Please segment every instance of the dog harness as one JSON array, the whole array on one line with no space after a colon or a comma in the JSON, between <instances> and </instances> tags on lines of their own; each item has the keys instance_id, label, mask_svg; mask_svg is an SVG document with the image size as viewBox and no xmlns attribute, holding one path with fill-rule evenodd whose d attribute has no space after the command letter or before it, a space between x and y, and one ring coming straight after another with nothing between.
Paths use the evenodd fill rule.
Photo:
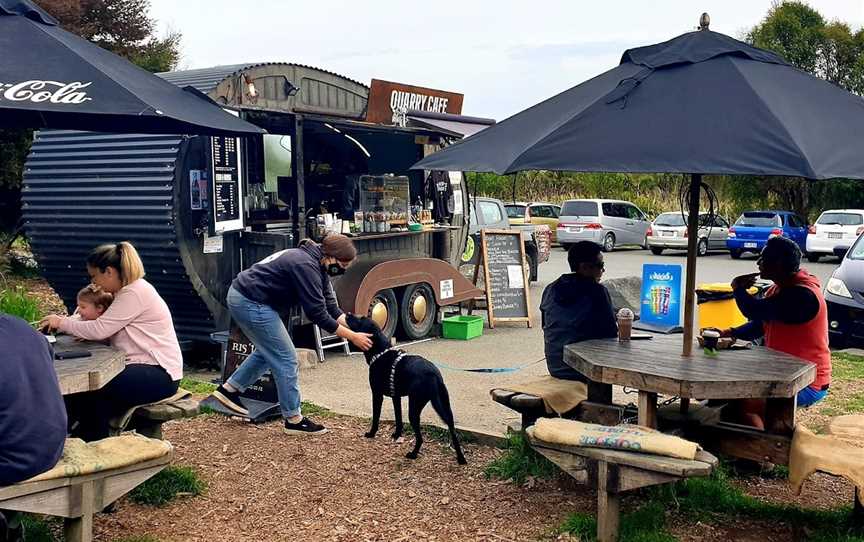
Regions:
<instances>
[{"instance_id":1,"label":"dog harness","mask_svg":"<svg viewBox=\"0 0 864 542\"><path fill-rule=\"evenodd\" d=\"M396 393L395 386L395 375L397 366L401 360L407 353L402 350L396 350L393 346L372 357L369 362L370 369L374 363L380 358L391 351L397 352L398 354L394 359L390 368L389 387L389 392L387 395L390 397L395 397Z\"/></svg>"}]
</instances>

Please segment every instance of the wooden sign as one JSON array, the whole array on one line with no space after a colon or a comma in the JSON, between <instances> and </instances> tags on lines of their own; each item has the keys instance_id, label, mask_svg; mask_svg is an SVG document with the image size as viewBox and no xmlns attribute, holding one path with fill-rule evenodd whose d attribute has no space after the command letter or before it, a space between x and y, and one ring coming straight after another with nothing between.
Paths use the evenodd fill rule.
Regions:
<instances>
[{"instance_id":1,"label":"wooden sign","mask_svg":"<svg viewBox=\"0 0 864 542\"><path fill-rule=\"evenodd\" d=\"M381 124L395 124L394 115L398 113L412 110L442 113L461 114L464 95L445 91L373 79L371 82L367 108L366 121Z\"/></svg>"},{"instance_id":2,"label":"wooden sign","mask_svg":"<svg viewBox=\"0 0 864 542\"><path fill-rule=\"evenodd\" d=\"M526 259L525 249L521 231L505 230L481 230L481 240L482 260L486 289L486 297L490 328L494 328L495 322L527 322L529 328L533 325L530 304L528 275L524 263Z\"/></svg>"},{"instance_id":3,"label":"wooden sign","mask_svg":"<svg viewBox=\"0 0 864 542\"><path fill-rule=\"evenodd\" d=\"M224 367L222 373L222 379L225 383L236 370L254 351L255 347L239 327L233 326L228 341ZM270 403L278 403L278 396L273 378L269 370L242 393L242 397Z\"/></svg>"}]
</instances>

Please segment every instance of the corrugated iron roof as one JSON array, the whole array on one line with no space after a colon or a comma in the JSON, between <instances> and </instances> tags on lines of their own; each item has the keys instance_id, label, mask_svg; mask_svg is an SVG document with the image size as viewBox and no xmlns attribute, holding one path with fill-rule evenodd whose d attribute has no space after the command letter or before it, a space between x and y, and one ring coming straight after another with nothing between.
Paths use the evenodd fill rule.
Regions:
<instances>
[{"instance_id":1,"label":"corrugated iron roof","mask_svg":"<svg viewBox=\"0 0 864 542\"><path fill-rule=\"evenodd\" d=\"M162 78L178 86L192 86L201 92L208 93L214 89L222 81L242 71L266 65L282 65L313 70L339 77L368 89L367 85L337 73L312 66L302 64L281 62L261 62L259 63L252 63L225 65L206 68L156 73Z\"/></svg>"}]
</instances>

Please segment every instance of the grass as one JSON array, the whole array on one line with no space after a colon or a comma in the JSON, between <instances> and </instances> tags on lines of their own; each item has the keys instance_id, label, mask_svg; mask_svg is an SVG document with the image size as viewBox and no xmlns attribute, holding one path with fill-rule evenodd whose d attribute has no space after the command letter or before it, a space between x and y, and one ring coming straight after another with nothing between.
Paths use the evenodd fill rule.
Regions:
<instances>
[{"instance_id":1,"label":"grass","mask_svg":"<svg viewBox=\"0 0 864 542\"><path fill-rule=\"evenodd\" d=\"M829 416L858 413L864 412L864 389L858 390L855 384L864 381L864 357L843 353L834 353L832 357L832 381L836 384L852 384L852 389L847 393L840 393L839 386L835 387L835 393L829 392L821 408L822 413Z\"/></svg>"},{"instance_id":2,"label":"grass","mask_svg":"<svg viewBox=\"0 0 864 542\"><path fill-rule=\"evenodd\" d=\"M520 433L511 433L508 437L505 453L490 463L485 469L486 476L513 481L518 484L524 483L529 477L536 478L551 478L557 475L558 471L557 467L544 457L533 450L524 435Z\"/></svg>"},{"instance_id":3,"label":"grass","mask_svg":"<svg viewBox=\"0 0 864 542\"><path fill-rule=\"evenodd\" d=\"M43 316L36 298L28 294L24 288L20 286L6 288L0 291L0 313L4 313L19 317L28 322L37 321Z\"/></svg>"},{"instance_id":4,"label":"grass","mask_svg":"<svg viewBox=\"0 0 864 542\"><path fill-rule=\"evenodd\" d=\"M52 530L52 523L59 524L59 520L49 519L43 519L39 517L31 515L23 515L21 520L24 527L24 542L58 542Z\"/></svg>"},{"instance_id":5,"label":"grass","mask_svg":"<svg viewBox=\"0 0 864 542\"><path fill-rule=\"evenodd\" d=\"M663 504L658 502L650 502L632 512L622 515L619 531L619 542L674 542L678 540L665 529L665 510ZM557 533L568 533L575 536L581 541L586 542L596 540L597 521L595 517L589 514L579 513L570 516L558 529Z\"/></svg>"},{"instance_id":6,"label":"grass","mask_svg":"<svg viewBox=\"0 0 864 542\"><path fill-rule=\"evenodd\" d=\"M188 467L170 466L162 471L139 486L130 493L131 500L135 503L156 506L162 506L179 496L197 496L203 493L207 486L199 477L195 470Z\"/></svg>"},{"instance_id":7,"label":"grass","mask_svg":"<svg viewBox=\"0 0 864 542\"><path fill-rule=\"evenodd\" d=\"M180 383L180 387L192 393L199 394L209 394L216 390L217 386L211 383L184 377Z\"/></svg>"},{"instance_id":8,"label":"grass","mask_svg":"<svg viewBox=\"0 0 864 542\"><path fill-rule=\"evenodd\" d=\"M333 412L326 408L315 404L310 402L302 401L301 404L301 412L306 416L324 418L329 418L335 416Z\"/></svg>"}]
</instances>

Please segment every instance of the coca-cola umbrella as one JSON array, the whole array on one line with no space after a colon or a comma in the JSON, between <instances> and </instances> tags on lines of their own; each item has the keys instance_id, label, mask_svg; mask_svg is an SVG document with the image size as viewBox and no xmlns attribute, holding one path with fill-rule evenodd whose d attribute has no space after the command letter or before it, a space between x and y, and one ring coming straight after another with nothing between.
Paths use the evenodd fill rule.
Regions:
<instances>
[{"instance_id":1,"label":"coca-cola umbrella","mask_svg":"<svg viewBox=\"0 0 864 542\"><path fill-rule=\"evenodd\" d=\"M685 296L684 353L690 355L692 344L699 196L703 174L771 175L820 179L839 178L864 179L864 99L797 69L775 54L708 30L707 15L703 15L701 30L682 35L666 42L624 51L620 65L432 155L412 166L417 169L484 171L506 174L526 170L690 174L688 205L689 240Z\"/></svg>"},{"instance_id":2,"label":"coca-cola umbrella","mask_svg":"<svg viewBox=\"0 0 864 542\"><path fill-rule=\"evenodd\" d=\"M261 129L227 112L202 95L181 89L82 38L62 29L53 17L28 0L0 0L0 128L59 128L108 132L206 134L247 134L264 133Z\"/></svg>"}]
</instances>

